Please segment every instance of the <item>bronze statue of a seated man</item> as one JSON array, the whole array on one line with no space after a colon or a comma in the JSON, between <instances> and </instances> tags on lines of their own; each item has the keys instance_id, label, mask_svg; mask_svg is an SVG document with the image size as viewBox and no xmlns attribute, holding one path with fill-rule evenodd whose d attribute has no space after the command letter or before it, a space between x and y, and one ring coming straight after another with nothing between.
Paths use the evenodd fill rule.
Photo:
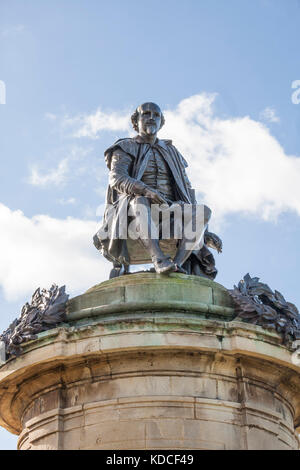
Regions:
<instances>
[{"instance_id":1,"label":"bronze statue of a seated man","mask_svg":"<svg viewBox=\"0 0 300 470\"><path fill-rule=\"evenodd\" d=\"M158 105L151 103L145 103L137 108L131 119L134 128L138 133L137 137L121 139L105 151L105 159L110 172L106 203L106 208L102 226L94 237L94 243L97 249L109 260L115 265L110 277L120 275L123 271L128 272L129 264L138 264L139 260L132 263L134 257L130 254L128 232L124 236L120 236L120 221L124 219L124 213L126 222L134 220L139 233L135 240L141 245L154 266L156 272L161 273L172 271L202 275L214 278L217 272L215 268L213 257L204 243L208 243L221 252L221 240L215 235L208 232L206 227L212 211L206 206L202 206L203 230L200 236L188 239L183 231L176 243L176 249L173 257L169 257L161 248L161 234L151 237L153 226L153 207L178 208L178 206L191 208L191 219L196 212L197 204L195 198L195 193L186 174L187 163L177 149L172 145L172 141L158 139L157 134L165 122L164 117ZM108 226L113 227L108 236ZM174 216L170 220L174 223Z\"/></svg>"}]
</instances>

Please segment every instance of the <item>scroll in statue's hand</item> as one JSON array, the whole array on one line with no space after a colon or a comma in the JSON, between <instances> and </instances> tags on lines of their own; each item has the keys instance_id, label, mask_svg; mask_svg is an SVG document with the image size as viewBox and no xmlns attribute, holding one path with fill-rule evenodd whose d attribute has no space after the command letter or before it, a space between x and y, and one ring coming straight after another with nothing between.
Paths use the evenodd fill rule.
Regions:
<instances>
[{"instance_id":1,"label":"scroll in statue's hand","mask_svg":"<svg viewBox=\"0 0 300 470\"><path fill-rule=\"evenodd\" d=\"M144 196L150 199L156 204L167 204L167 200L157 191L147 187L144 192Z\"/></svg>"}]
</instances>

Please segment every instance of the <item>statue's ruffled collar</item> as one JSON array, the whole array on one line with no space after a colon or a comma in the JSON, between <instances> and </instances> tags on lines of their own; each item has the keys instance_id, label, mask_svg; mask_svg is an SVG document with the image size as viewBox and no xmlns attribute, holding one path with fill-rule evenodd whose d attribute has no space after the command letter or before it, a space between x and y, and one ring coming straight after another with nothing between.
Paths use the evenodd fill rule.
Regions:
<instances>
[{"instance_id":1,"label":"statue's ruffled collar","mask_svg":"<svg viewBox=\"0 0 300 470\"><path fill-rule=\"evenodd\" d=\"M167 145L173 144L171 140L162 140L157 138L154 144L154 146L159 146L167 150ZM146 143L143 138L139 135L138 135L132 139L139 143L144 144Z\"/></svg>"}]
</instances>

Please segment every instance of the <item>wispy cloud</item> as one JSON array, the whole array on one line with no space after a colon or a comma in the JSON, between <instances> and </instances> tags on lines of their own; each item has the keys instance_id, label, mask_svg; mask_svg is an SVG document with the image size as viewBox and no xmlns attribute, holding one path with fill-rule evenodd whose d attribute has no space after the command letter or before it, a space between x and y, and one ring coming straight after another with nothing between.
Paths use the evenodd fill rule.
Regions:
<instances>
[{"instance_id":1,"label":"wispy cloud","mask_svg":"<svg viewBox=\"0 0 300 470\"><path fill-rule=\"evenodd\" d=\"M58 203L62 205L72 205L76 204L76 198L72 197L66 199L64 198L62 198L58 200Z\"/></svg>"},{"instance_id":2,"label":"wispy cloud","mask_svg":"<svg viewBox=\"0 0 300 470\"><path fill-rule=\"evenodd\" d=\"M69 166L68 162L68 158L64 158L66 159L61 160L56 168L50 170L43 173L38 169L37 165L33 165L31 169L31 173L28 182L34 186L44 187L48 185L53 185L58 186L65 183L67 177Z\"/></svg>"},{"instance_id":3,"label":"wispy cloud","mask_svg":"<svg viewBox=\"0 0 300 470\"><path fill-rule=\"evenodd\" d=\"M46 112L44 116L45 118L46 119L50 121L54 121L58 118L57 117L55 114L48 112Z\"/></svg>"},{"instance_id":4,"label":"wispy cloud","mask_svg":"<svg viewBox=\"0 0 300 470\"><path fill-rule=\"evenodd\" d=\"M7 27L1 30L1 35L4 37L15 36L21 33L25 30L25 26L22 24L17 24L19 25L15 25L8 27Z\"/></svg>"},{"instance_id":5,"label":"wispy cloud","mask_svg":"<svg viewBox=\"0 0 300 470\"><path fill-rule=\"evenodd\" d=\"M30 295L38 286L48 287L54 282L61 285L66 284L69 292L75 294L83 291L92 285L107 279L110 265L106 260L97 253L92 243L92 238L97 228L95 221L70 218L64 219L58 219L43 215L37 215L31 218L27 217L20 211L13 211L4 205L0 203L0 223L2 227L0 237L0 284L7 300L18 300Z\"/></svg>"},{"instance_id":6,"label":"wispy cloud","mask_svg":"<svg viewBox=\"0 0 300 470\"><path fill-rule=\"evenodd\" d=\"M270 107L266 107L260 114L260 120L267 122L275 123L279 123L280 122L280 118L279 118L275 109Z\"/></svg>"},{"instance_id":7,"label":"wispy cloud","mask_svg":"<svg viewBox=\"0 0 300 470\"><path fill-rule=\"evenodd\" d=\"M33 164L30 169L30 174L27 180L29 184L43 188L49 186L61 186L65 184L70 177L72 173L71 169L72 163L77 162L81 159L85 157L92 150L89 148L85 148L78 146L74 146L67 151L68 156L60 160L55 168L46 169L42 169L38 164ZM79 169L77 167L77 173L82 172L84 167L81 166Z\"/></svg>"},{"instance_id":8,"label":"wispy cloud","mask_svg":"<svg viewBox=\"0 0 300 470\"><path fill-rule=\"evenodd\" d=\"M63 127L71 132L72 136L77 138L84 137L95 139L99 138L100 134L105 131L117 131L130 132L131 128L129 112L104 112L99 108L95 113L89 114L81 114L73 117L65 116L62 122Z\"/></svg>"}]
</instances>

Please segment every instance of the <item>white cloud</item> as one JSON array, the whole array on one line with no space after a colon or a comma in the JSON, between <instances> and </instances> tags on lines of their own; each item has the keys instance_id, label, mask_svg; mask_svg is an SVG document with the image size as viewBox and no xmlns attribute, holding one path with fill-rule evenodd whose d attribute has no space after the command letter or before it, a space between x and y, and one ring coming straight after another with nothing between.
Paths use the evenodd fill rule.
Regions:
<instances>
[{"instance_id":1,"label":"white cloud","mask_svg":"<svg viewBox=\"0 0 300 470\"><path fill-rule=\"evenodd\" d=\"M36 165L32 165L31 172L28 182L33 185L36 186L44 187L51 184L52 185L58 186L65 183L67 176L69 168L68 157L59 162L57 168L52 169L47 172L41 173L41 172Z\"/></svg>"},{"instance_id":2,"label":"white cloud","mask_svg":"<svg viewBox=\"0 0 300 470\"><path fill-rule=\"evenodd\" d=\"M46 215L37 215L31 218L26 217L21 211L13 211L4 205L0 204L1 241L0 246L0 282L6 299L10 301L29 297L38 286L49 288L53 282L61 285L66 284L69 294L80 293L91 286L108 278L110 264L98 253L92 244L92 238L99 225L93 221L85 221L73 218L61 219L52 218Z\"/></svg>"},{"instance_id":3,"label":"white cloud","mask_svg":"<svg viewBox=\"0 0 300 470\"><path fill-rule=\"evenodd\" d=\"M71 197L67 199L63 198L62 198L58 200L59 204L64 205L74 205L76 203L76 199L73 197Z\"/></svg>"},{"instance_id":4,"label":"white cloud","mask_svg":"<svg viewBox=\"0 0 300 470\"><path fill-rule=\"evenodd\" d=\"M57 117L55 114L48 112L46 112L44 116L45 118L46 119L50 121L54 121L58 118Z\"/></svg>"},{"instance_id":5,"label":"white cloud","mask_svg":"<svg viewBox=\"0 0 300 470\"><path fill-rule=\"evenodd\" d=\"M270 107L266 107L260 114L260 119L264 121L274 123L278 123L280 122L280 118L278 117L275 109Z\"/></svg>"},{"instance_id":6,"label":"white cloud","mask_svg":"<svg viewBox=\"0 0 300 470\"><path fill-rule=\"evenodd\" d=\"M213 106L215 95L207 94L200 94L181 101L176 109L165 112L166 125L160 134L165 137L173 137L174 143L188 160L189 164L189 174L194 185L203 195L203 200L214 210L215 215L222 216L232 213L250 213L266 220L276 217L281 212L290 210L295 211L300 215L300 158L287 155L282 147L266 126L248 117L221 119L214 115Z\"/></svg>"},{"instance_id":7,"label":"white cloud","mask_svg":"<svg viewBox=\"0 0 300 470\"><path fill-rule=\"evenodd\" d=\"M72 148L67 151L68 156L64 158L58 163L57 167L49 170L44 171L39 168L37 164L32 165L30 169L30 175L27 181L34 186L45 187L50 185L59 186L64 185L67 181L71 174L76 175L85 171L86 167L78 167L78 161L86 156L92 150L89 148L85 148L77 146L73 146ZM76 162L76 169L71 169L72 162Z\"/></svg>"},{"instance_id":8,"label":"white cloud","mask_svg":"<svg viewBox=\"0 0 300 470\"><path fill-rule=\"evenodd\" d=\"M71 129L72 136L77 138L84 137L95 139L99 138L100 133L104 131L118 131L129 132L131 128L130 121L130 117L129 113L113 112L105 112L99 109L94 114L82 114L71 118L67 116L63 119L63 127Z\"/></svg>"},{"instance_id":9,"label":"white cloud","mask_svg":"<svg viewBox=\"0 0 300 470\"><path fill-rule=\"evenodd\" d=\"M18 35L18 34L22 33L25 29L25 27L23 24L19 24L17 25L8 27L1 30L1 35L5 37Z\"/></svg>"}]
</instances>

